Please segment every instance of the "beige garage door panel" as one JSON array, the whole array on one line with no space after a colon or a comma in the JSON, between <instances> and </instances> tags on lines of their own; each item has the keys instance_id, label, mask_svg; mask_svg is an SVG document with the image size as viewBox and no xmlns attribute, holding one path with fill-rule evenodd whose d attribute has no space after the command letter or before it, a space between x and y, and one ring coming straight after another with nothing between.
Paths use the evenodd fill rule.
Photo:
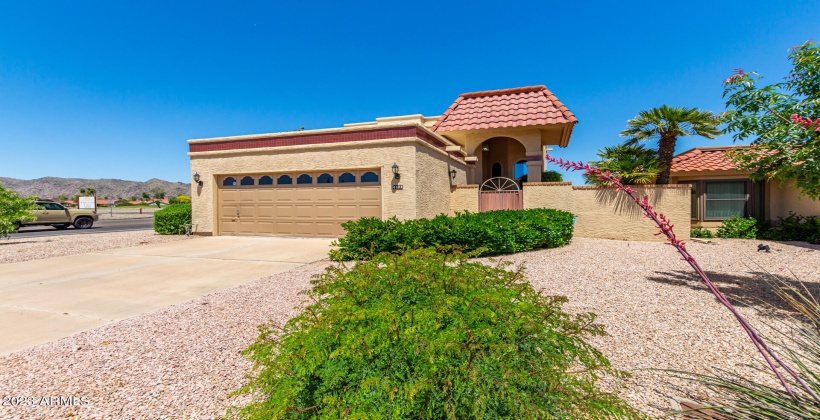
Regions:
<instances>
[{"instance_id":1,"label":"beige garage door panel","mask_svg":"<svg viewBox=\"0 0 820 420\"><path fill-rule=\"evenodd\" d=\"M381 217L381 188L379 184L297 184L282 186L265 185L220 187L218 193L219 225L219 235L271 235L335 237L344 235L343 222L364 217ZM260 176L253 176L258 181Z\"/></svg>"}]
</instances>

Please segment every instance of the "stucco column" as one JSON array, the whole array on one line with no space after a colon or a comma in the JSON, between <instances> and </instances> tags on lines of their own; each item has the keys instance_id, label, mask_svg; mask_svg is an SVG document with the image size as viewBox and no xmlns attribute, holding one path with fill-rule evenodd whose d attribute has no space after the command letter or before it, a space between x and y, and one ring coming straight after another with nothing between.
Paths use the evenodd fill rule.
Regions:
<instances>
[{"instance_id":1,"label":"stucco column","mask_svg":"<svg viewBox=\"0 0 820 420\"><path fill-rule=\"evenodd\" d=\"M541 161L528 161L527 164L528 173L527 174L527 182L541 182L541 174L543 171L543 165Z\"/></svg>"},{"instance_id":2,"label":"stucco column","mask_svg":"<svg viewBox=\"0 0 820 420\"><path fill-rule=\"evenodd\" d=\"M541 182L541 175L544 170L544 166L542 150L538 149L533 151L532 148L529 148L526 153L527 161L527 182Z\"/></svg>"}]
</instances>

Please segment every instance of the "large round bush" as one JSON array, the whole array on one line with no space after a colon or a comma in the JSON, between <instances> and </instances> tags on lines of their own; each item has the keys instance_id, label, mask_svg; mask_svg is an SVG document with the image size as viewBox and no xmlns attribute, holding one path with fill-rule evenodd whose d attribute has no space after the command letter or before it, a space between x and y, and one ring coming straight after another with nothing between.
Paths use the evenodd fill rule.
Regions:
<instances>
[{"instance_id":1,"label":"large round bush","mask_svg":"<svg viewBox=\"0 0 820 420\"><path fill-rule=\"evenodd\" d=\"M468 261L464 255L446 255L427 249L400 254L379 254L368 262L357 263L352 269L332 267L312 281L314 288L307 293L313 303L284 326L264 325L256 342L245 351L256 363L255 375L242 391L255 397L248 406L229 412L229 417L261 419L290 418L555 418L559 419L630 418L641 416L615 395L600 391L595 383L600 374L615 373L603 355L583 340L589 336L605 334L602 326L594 323L594 314L571 315L561 310L566 297L540 295L524 278L522 271Z\"/></svg>"},{"instance_id":2,"label":"large round bush","mask_svg":"<svg viewBox=\"0 0 820 420\"><path fill-rule=\"evenodd\" d=\"M168 235L185 233L184 224L191 224L192 216L192 206L189 204L177 204L170 205L154 213L154 218L153 225L156 233Z\"/></svg>"}]
</instances>

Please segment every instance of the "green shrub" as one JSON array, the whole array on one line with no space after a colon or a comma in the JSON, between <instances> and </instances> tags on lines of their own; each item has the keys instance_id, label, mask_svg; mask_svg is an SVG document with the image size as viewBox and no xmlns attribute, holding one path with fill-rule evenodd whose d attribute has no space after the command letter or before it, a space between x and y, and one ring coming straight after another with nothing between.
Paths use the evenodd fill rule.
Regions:
<instances>
[{"instance_id":1,"label":"green shrub","mask_svg":"<svg viewBox=\"0 0 820 420\"><path fill-rule=\"evenodd\" d=\"M811 243L820 243L820 218L816 216L803 216L790 212L788 217L779 217L779 222L775 225L769 225L767 229L763 230L760 236L767 239L782 241L803 241Z\"/></svg>"},{"instance_id":2,"label":"green shrub","mask_svg":"<svg viewBox=\"0 0 820 420\"><path fill-rule=\"evenodd\" d=\"M731 218L723 221L721 225L717 230L717 236L721 238L733 238L754 239L757 237L758 225L758 220L752 217L745 218L736 215Z\"/></svg>"},{"instance_id":3,"label":"green shrub","mask_svg":"<svg viewBox=\"0 0 820 420\"><path fill-rule=\"evenodd\" d=\"M563 177L561 173L556 171L546 171L541 174L541 182L561 182L563 181Z\"/></svg>"},{"instance_id":4,"label":"green shrub","mask_svg":"<svg viewBox=\"0 0 820 420\"><path fill-rule=\"evenodd\" d=\"M341 224L348 234L332 244L340 249L331 251L330 256L335 261L368 259L371 255L383 252L397 252L407 248L448 246L467 251L480 251L480 256L507 254L542 248L551 248L563 246L571 240L573 229L573 215L567 212L551 209L529 209L525 210L502 210L479 213L460 213L453 217L439 215L432 219L420 219L401 221L395 218L384 220L373 218L365 218Z\"/></svg>"},{"instance_id":5,"label":"green shrub","mask_svg":"<svg viewBox=\"0 0 820 420\"><path fill-rule=\"evenodd\" d=\"M697 238L715 238L714 234L708 229L701 226L696 226L691 229L690 233L690 237Z\"/></svg>"},{"instance_id":6,"label":"green shrub","mask_svg":"<svg viewBox=\"0 0 820 420\"><path fill-rule=\"evenodd\" d=\"M599 390L595 382L602 374L620 375L600 352L584 341L587 337L605 334L603 326L594 323L595 314L570 315L562 310L566 297L541 295L525 279L521 270L507 271L504 264L493 266L468 261L465 255L445 255L426 248L402 254L380 254L371 261L358 263L351 269L332 267L312 281L313 289L307 293L313 303L282 327L262 325L256 342L243 352L255 362L254 375L238 393L254 396L249 405L228 411L228 417L250 419L301 418L564 418L637 418L641 415L616 396Z\"/></svg>"},{"instance_id":7,"label":"green shrub","mask_svg":"<svg viewBox=\"0 0 820 420\"><path fill-rule=\"evenodd\" d=\"M184 233L185 231L183 225L191 223L192 217L192 208L190 204L175 204L167 206L162 209L155 212L153 224L155 232L168 235Z\"/></svg>"}]
</instances>

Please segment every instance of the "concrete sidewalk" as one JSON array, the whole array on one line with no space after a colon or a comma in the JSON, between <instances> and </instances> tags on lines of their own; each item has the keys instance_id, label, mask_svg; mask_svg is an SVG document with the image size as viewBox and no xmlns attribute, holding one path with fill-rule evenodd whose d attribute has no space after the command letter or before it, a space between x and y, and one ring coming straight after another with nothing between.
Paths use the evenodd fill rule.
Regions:
<instances>
[{"instance_id":1,"label":"concrete sidewalk","mask_svg":"<svg viewBox=\"0 0 820 420\"><path fill-rule=\"evenodd\" d=\"M228 288L325 258L329 250L330 239L265 237L208 237L188 240L0 265L0 354L4 355L136 315L190 300L211 292Z\"/></svg>"}]
</instances>

